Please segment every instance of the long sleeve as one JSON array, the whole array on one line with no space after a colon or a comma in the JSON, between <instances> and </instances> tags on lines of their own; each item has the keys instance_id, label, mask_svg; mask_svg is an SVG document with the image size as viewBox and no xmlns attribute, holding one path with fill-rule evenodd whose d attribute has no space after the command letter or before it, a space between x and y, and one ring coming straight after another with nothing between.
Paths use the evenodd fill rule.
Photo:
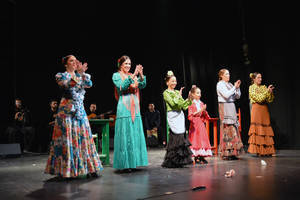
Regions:
<instances>
[{"instance_id":1,"label":"long sleeve","mask_svg":"<svg viewBox=\"0 0 300 200\"><path fill-rule=\"evenodd\" d=\"M270 103L274 101L274 94L269 92L269 94L266 100L267 100L268 103Z\"/></svg>"},{"instance_id":2,"label":"long sleeve","mask_svg":"<svg viewBox=\"0 0 300 200\"><path fill-rule=\"evenodd\" d=\"M210 119L210 117L207 111L203 111L201 114L201 117L204 122L205 122L205 121Z\"/></svg>"},{"instance_id":3,"label":"long sleeve","mask_svg":"<svg viewBox=\"0 0 300 200\"><path fill-rule=\"evenodd\" d=\"M133 79L130 76L122 81L120 74L117 72L118 73L114 73L112 78L113 82L116 87L117 88L121 91L124 91L128 89L130 85L130 84L134 83Z\"/></svg>"},{"instance_id":4,"label":"long sleeve","mask_svg":"<svg viewBox=\"0 0 300 200\"><path fill-rule=\"evenodd\" d=\"M234 85L231 89L227 89L226 84L225 86L225 82L221 82L221 81L217 84L217 88L218 94L220 94L223 98L228 99L233 95L236 94L236 89Z\"/></svg>"},{"instance_id":5,"label":"long sleeve","mask_svg":"<svg viewBox=\"0 0 300 200\"><path fill-rule=\"evenodd\" d=\"M208 113L206 109L205 111L203 111L201 112L201 116L200 116L204 122L210 118L209 114ZM204 103L201 102L201 107L204 106Z\"/></svg>"},{"instance_id":6,"label":"long sleeve","mask_svg":"<svg viewBox=\"0 0 300 200\"><path fill-rule=\"evenodd\" d=\"M188 107L192 104L192 101L187 98L188 99L183 100L185 99L181 99L184 101L181 103L181 108L185 110L189 108Z\"/></svg>"},{"instance_id":7,"label":"long sleeve","mask_svg":"<svg viewBox=\"0 0 300 200\"><path fill-rule=\"evenodd\" d=\"M91 75L86 73L83 73L82 78L82 85L84 88L88 88L92 87Z\"/></svg>"},{"instance_id":8,"label":"long sleeve","mask_svg":"<svg viewBox=\"0 0 300 200\"><path fill-rule=\"evenodd\" d=\"M66 73L57 73L55 77L56 79L56 83L57 81L58 85L64 88L69 88L75 86L70 83L75 81L72 81L71 76L70 74L65 72Z\"/></svg>"},{"instance_id":9,"label":"long sleeve","mask_svg":"<svg viewBox=\"0 0 300 200\"><path fill-rule=\"evenodd\" d=\"M195 115L194 114L197 110L193 104L192 105L188 107L188 120L192 122L194 122L194 119Z\"/></svg>"},{"instance_id":10,"label":"long sleeve","mask_svg":"<svg viewBox=\"0 0 300 200\"><path fill-rule=\"evenodd\" d=\"M167 111L174 110L178 110L178 111L182 109L186 110L192 103L192 101L188 99L185 100L180 96L179 91L175 90L172 94L166 90L163 94L164 99L167 105Z\"/></svg>"},{"instance_id":11,"label":"long sleeve","mask_svg":"<svg viewBox=\"0 0 300 200\"><path fill-rule=\"evenodd\" d=\"M179 104L179 99L180 97L176 95L173 96L173 98L169 92L164 92L163 95L165 102L172 107L174 107Z\"/></svg>"},{"instance_id":12,"label":"long sleeve","mask_svg":"<svg viewBox=\"0 0 300 200\"><path fill-rule=\"evenodd\" d=\"M144 74L143 80L142 82L140 76L138 79L138 88L143 89L146 87L146 77Z\"/></svg>"},{"instance_id":13,"label":"long sleeve","mask_svg":"<svg viewBox=\"0 0 300 200\"><path fill-rule=\"evenodd\" d=\"M252 84L249 88L249 95L251 103L269 103L273 102L274 98L274 94L269 92L266 86L265 85L261 86L258 86L254 84Z\"/></svg>"}]
</instances>

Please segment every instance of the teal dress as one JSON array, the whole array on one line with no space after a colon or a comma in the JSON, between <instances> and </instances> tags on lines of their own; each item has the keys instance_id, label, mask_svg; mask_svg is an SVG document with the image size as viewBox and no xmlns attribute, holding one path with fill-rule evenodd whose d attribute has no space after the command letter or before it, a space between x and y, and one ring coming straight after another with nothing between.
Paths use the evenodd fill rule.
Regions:
<instances>
[{"instance_id":1,"label":"teal dress","mask_svg":"<svg viewBox=\"0 0 300 200\"><path fill-rule=\"evenodd\" d=\"M113 168L118 169L124 169L135 168L139 166L148 166L148 159L145 139L140 111L139 98L139 90L145 88L146 84L146 76L141 82L140 78L134 81L130 76L126 77L122 77L120 73L118 72L113 74L112 79L115 86L115 90L118 101L116 117L115 125L114 148ZM134 83L137 87L132 87Z\"/></svg>"}]
</instances>

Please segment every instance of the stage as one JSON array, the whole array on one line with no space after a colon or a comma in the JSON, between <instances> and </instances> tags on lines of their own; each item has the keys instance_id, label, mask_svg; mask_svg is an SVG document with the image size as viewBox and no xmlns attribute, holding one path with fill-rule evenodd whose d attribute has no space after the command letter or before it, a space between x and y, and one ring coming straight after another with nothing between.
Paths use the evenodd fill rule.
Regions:
<instances>
[{"instance_id":1,"label":"stage","mask_svg":"<svg viewBox=\"0 0 300 200\"><path fill-rule=\"evenodd\" d=\"M206 200L215 199L244 199L261 199L265 200L270 199L299 199L300 195L299 184L300 186L300 150L282 150L278 151L277 157L255 157L248 154L242 155L240 160L234 161L223 161L216 157L212 157L207 159L209 163L206 165L192 165L185 168L175 169L168 169L160 167L165 153L165 149L158 149L152 148L148 150L149 162L149 166L134 172L128 173L118 173L110 166L104 167L104 170L99 178L77 179L66 181L59 181L49 175L43 173L46 163L47 155L33 154L28 153L17 158L0 158L0 195L3 200L27 199L58 200L74 199L78 200L89 199L103 199L107 200L112 199L128 200L139 199L150 199L157 200L178 199L195 200L202 199ZM234 169L236 173L233 177L227 179L224 175L229 169ZM205 190L192 191L191 189L198 186L206 186ZM261 160L265 161L268 165L262 165ZM111 163L113 154L111 150Z\"/></svg>"}]
</instances>

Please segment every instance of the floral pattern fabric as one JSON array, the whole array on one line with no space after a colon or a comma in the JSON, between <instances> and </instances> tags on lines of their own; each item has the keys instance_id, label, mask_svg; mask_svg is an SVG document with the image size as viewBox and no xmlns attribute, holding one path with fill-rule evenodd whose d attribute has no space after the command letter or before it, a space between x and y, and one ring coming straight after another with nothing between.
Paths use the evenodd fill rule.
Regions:
<instances>
[{"instance_id":1,"label":"floral pattern fabric","mask_svg":"<svg viewBox=\"0 0 300 200\"><path fill-rule=\"evenodd\" d=\"M73 77L67 72L56 74L56 80L63 92L63 96L60 103L54 127L48 160L46 166L45 172L54 175L59 175L63 177L75 177L101 171L103 169L94 142L89 122L85 111L83 102L85 93L85 89L92 86L91 78L89 74L85 74L81 75L77 74Z\"/></svg>"}]
</instances>

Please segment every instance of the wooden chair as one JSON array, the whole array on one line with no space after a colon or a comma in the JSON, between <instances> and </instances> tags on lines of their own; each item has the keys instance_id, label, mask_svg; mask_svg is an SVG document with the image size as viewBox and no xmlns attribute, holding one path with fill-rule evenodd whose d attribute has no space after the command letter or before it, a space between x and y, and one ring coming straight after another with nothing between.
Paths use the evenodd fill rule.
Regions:
<instances>
[{"instance_id":1,"label":"wooden chair","mask_svg":"<svg viewBox=\"0 0 300 200\"><path fill-rule=\"evenodd\" d=\"M239 125L239 133L241 137L242 126L241 125L241 112L239 107L238 111L237 116L239 123L240 127Z\"/></svg>"},{"instance_id":2,"label":"wooden chair","mask_svg":"<svg viewBox=\"0 0 300 200\"><path fill-rule=\"evenodd\" d=\"M213 123L213 140L214 145L212 146L212 150L214 150L214 154L217 155L218 153L218 130L217 123L219 119L220 118L209 118L206 122L206 127L208 138L210 138L210 123Z\"/></svg>"}]
</instances>

